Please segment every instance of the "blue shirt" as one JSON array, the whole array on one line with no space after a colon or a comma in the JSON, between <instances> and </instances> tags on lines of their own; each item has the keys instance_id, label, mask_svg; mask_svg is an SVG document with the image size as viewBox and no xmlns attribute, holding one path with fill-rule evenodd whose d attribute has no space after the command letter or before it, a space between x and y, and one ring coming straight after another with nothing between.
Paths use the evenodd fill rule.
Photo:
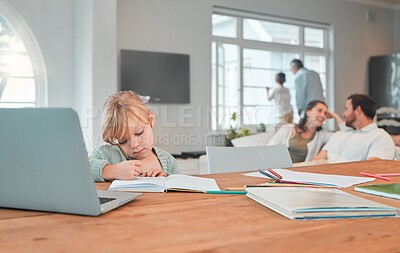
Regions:
<instances>
[{"instance_id":1,"label":"blue shirt","mask_svg":"<svg viewBox=\"0 0 400 253\"><path fill-rule=\"evenodd\" d=\"M305 110L308 103L313 100L320 100L324 102L325 100L323 95L323 91L321 81L319 75L314 71L309 70L305 68L302 68L297 71L295 78L296 98L296 104L297 108L301 110L301 114L304 115Z\"/></svg>"}]
</instances>

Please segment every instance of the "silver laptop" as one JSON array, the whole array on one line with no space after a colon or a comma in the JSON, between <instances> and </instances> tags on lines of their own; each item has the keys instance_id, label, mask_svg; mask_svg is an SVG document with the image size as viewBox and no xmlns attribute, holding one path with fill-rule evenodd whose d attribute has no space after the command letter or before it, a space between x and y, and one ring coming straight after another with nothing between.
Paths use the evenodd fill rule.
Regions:
<instances>
[{"instance_id":1,"label":"silver laptop","mask_svg":"<svg viewBox=\"0 0 400 253\"><path fill-rule=\"evenodd\" d=\"M207 146L206 149L208 164L208 171L210 174L231 172L250 171L261 169L276 168L287 168L293 166L291 158L288 149L285 145L272 145L270 146L244 147L219 147Z\"/></svg>"},{"instance_id":2,"label":"silver laptop","mask_svg":"<svg viewBox=\"0 0 400 253\"><path fill-rule=\"evenodd\" d=\"M96 216L120 206L138 197L142 193L136 193L105 191L96 190L89 163L77 114L72 109L62 108L24 108L20 109L0 109L0 207L56 212L84 215Z\"/></svg>"}]
</instances>

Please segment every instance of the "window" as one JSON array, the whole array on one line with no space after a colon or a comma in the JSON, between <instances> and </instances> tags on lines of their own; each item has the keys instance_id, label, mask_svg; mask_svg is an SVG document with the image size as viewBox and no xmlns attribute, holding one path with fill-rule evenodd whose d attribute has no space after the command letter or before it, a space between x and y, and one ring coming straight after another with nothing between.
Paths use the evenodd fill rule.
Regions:
<instances>
[{"instance_id":1,"label":"window","mask_svg":"<svg viewBox=\"0 0 400 253\"><path fill-rule=\"evenodd\" d=\"M0 90L0 107L6 108L15 107L32 107L45 105L45 99L44 92L45 82L43 73L44 69L40 56L31 36L23 22L12 10L6 3L0 0ZM9 21L13 19L15 26ZM13 27L19 27L18 31Z\"/></svg>"},{"instance_id":2,"label":"window","mask_svg":"<svg viewBox=\"0 0 400 253\"><path fill-rule=\"evenodd\" d=\"M238 113L239 124L246 126L257 125L261 123L268 124L276 124L277 122L274 112L274 102L267 100L266 87L276 87L275 80L276 73L283 71L286 75L285 87L289 89L291 94L291 103L294 111L297 111L295 107L295 96L294 77L289 68L289 63L296 58L301 59L306 67L319 73L323 87L325 97L327 97L327 73L328 49L327 40L329 26L253 14L239 13L235 11L218 9L212 16L212 106L215 111L215 115L212 126L214 130L229 128L231 113ZM296 122L299 116L294 113Z\"/></svg>"}]
</instances>

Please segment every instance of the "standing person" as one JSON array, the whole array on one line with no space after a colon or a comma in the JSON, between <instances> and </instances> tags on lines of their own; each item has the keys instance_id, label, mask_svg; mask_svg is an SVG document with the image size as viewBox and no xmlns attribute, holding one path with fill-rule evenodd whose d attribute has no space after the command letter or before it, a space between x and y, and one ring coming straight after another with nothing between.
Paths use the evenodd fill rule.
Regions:
<instances>
[{"instance_id":1,"label":"standing person","mask_svg":"<svg viewBox=\"0 0 400 253\"><path fill-rule=\"evenodd\" d=\"M94 179L98 181L112 180L116 179L123 180L131 180L137 176L156 177L179 173L176 160L167 152L154 146L153 128L155 121L153 113L136 94L130 91L121 91L112 95L106 100L102 117L102 125L103 139L106 143L96 147L89 153L89 161Z\"/></svg>"},{"instance_id":2,"label":"standing person","mask_svg":"<svg viewBox=\"0 0 400 253\"><path fill-rule=\"evenodd\" d=\"M268 99L270 102L273 98L275 102L275 114L280 124L292 123L293 121L293 112L290 103L291 98L289 90L287 88L283 87L283 85L286 80L285 74L281 72L276 74L275 79L276 82L278 86L278 88L274 89L272 93L270 93L270 87L266 87L267 91Z\"/></svg>"},{"instance_id":3,"label":"standing person","mask_svg":"<svg viewBox=\"0 0 400 253\"><path fill-rule=\"evenodd\" d=\"M290 64L290 68L292 72L295 76L296 102L296 107L297 105L299 115L303 117L307 105L310 101L315 100L325 101L323 94L322 84L319 75L315 71L309 70L305 68L301 60L297 59L293 59Z\"/></svg>"}]
</instances>

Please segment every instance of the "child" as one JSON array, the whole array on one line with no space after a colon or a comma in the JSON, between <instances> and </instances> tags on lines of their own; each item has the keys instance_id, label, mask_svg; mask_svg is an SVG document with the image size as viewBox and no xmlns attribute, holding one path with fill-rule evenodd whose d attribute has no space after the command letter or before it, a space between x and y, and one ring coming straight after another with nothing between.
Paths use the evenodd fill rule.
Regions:
<instances>
[{"instance_id":1,"label":"child","mask_svg":"<svg viewBox=\"0 0 400 253\"><path fill-rule=\"evenodd\" d=\"M117 179L122 180L130 180L137 176L144 176L153 177L179 173L176 160L167 152L158 148L154 147L154 138L152 129L154 125L154 115L147 107L137 95L130 91L124 91L111 95L106 101L103 108L102 125L103 139L106 143L94 148L89 154L89 160L91 168L95 181L101 181Z\"/></svg>"},{"instance_id":2,"label":"child","mask_svg":"<svg viewBox=\"0 0 400 253\"><path fill-rule=\"evenodd\" d=\"M292 108L290 102L291 98L289 90L283 86L285 81L286 81L286 78L284 73L281 72L276 74L275 79L276 82L278 86L279 87L273 90L272 94L269 93L271 87L267 87L267 90L268 100L272 101L270 100L274 99L275 101L275 110L276 118L278 119L278 123L281 124L292 123L293 121L293 113Z\"/></svg>"}]
</instances>

